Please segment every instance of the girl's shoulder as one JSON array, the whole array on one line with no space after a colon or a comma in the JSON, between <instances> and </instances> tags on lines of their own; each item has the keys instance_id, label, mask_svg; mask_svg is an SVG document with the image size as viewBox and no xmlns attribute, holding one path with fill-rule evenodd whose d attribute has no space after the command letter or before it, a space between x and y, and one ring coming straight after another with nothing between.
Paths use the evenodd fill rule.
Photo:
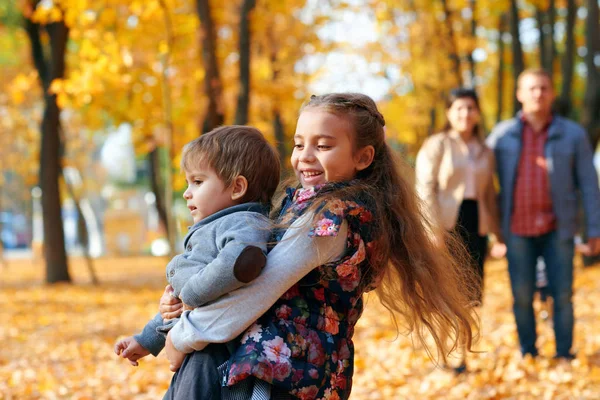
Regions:
<instances>
[{"instance_id":1,"label":"girl's shoulder","mask_svg":"<svg viewBox=\"0 0 600 400\"><path fill-rule=\"evenodd\" d=\"M353 195L346 194L342 191L339 196L327 196L318 205L315 210L315 223L311 231L311 235L318 236L329 236L337 234L340 227L346 220L351 231L357 231L372 230L367 228L374 223L375 207L375 202L365 192Z\"/></svg>"}]
</instances>

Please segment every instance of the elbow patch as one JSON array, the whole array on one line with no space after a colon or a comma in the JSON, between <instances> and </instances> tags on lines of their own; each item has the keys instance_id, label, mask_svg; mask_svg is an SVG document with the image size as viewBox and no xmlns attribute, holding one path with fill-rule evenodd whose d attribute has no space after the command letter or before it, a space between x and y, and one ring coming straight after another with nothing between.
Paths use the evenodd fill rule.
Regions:
<instances>
[{"instance_id":1,"label":"elbow patch","mask_svg":"<svg viewBox=\"0 0 600 400\"><path fill-rule=\"evenodd\" d=\"M247 246L242 251L236 260L233 269L234 275L237 280L243 283L247 283L258 277L266 264L266 257L262 250L255 246Z\"/></svg>"}]
</instances>

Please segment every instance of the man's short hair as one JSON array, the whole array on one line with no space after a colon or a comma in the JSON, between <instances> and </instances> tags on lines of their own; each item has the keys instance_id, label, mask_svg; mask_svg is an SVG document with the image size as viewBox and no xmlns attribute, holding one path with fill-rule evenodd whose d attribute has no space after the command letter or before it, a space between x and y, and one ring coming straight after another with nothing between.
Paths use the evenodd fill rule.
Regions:
<instances>
[{"instance_id":1,"label":"man's short hair","mask_svg":"<svg viewBox=\"0 0 600 400\"><path fill-rule=\"evenodd\" d=\"M517 82L517 87L519 87L523 78L526 76L531 76L529 75L537 76L541 76L546 77L552 84L552 78L549 72L542 68L537 67L535 68L528 68L524 70L518 75Z\"/></svg>"},{"instance_id":2,"label":"man's short hair","mask_svg":"<svg viewBox=\"0 0 600 400\"><path fill-rule=\"evenodd\" d=\"M204 164L213 169L228 188L237 176L242 175L248 180L247 192L240 201L245 202L259 202L268 205L279 183L280 175L280 161L277 152L258 129L247 126L230 125L219 127L201 136L185 145L182 153L181 164L181 169L188 172Z\"/></svg>"}]
</instances>

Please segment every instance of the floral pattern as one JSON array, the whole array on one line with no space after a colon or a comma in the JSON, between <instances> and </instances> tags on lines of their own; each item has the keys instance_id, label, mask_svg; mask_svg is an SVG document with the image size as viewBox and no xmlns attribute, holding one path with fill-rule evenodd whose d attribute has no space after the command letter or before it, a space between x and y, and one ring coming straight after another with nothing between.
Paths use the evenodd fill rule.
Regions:
<instances>
[{"instance_id":1,"label":"floral pattern","mask_svg":"<svg viewBox=\"0 0 600 400\"><path fill-rule=\"evenodd\" d=\"M252 375L284 389L300 399L348 399L351 389L352 381L354 348L352 340L355 325L363 310L362 294L374 288L378 282L368 263L373 247L373 211L366 201L338 199L319 205L309 235L314 236L336 236L344 220L348 222L348 231L346 251L340 260L317 267L290 289L243 335L240 346L230 359L227 380L227 385L233 385ZM336 183L308 189L290 189L278 222L291 223L319 199L319 195L345 184ZM274 232L274 240L279 241L285 232L280 230Z\"/></svg>"}]
</instances>

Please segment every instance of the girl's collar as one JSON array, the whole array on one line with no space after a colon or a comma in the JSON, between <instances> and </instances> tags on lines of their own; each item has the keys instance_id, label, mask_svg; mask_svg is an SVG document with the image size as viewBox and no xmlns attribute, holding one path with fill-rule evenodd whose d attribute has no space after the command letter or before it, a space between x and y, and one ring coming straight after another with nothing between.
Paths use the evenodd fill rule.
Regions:
<instances>
[{"instance_id":1,"label":"girl's collar","mask_svg":"<svg viewBox=\"0 0 600 400\"><path fill-rule=\"evenodd\" d=\"M348 182L334 182L316 185L316 186L308 188L287 188L286 193L289 198L297 203L303 203L312 199L320 193L326 192L344 187L350 185L352 181Z\"/></svg>"}]
</instances>

